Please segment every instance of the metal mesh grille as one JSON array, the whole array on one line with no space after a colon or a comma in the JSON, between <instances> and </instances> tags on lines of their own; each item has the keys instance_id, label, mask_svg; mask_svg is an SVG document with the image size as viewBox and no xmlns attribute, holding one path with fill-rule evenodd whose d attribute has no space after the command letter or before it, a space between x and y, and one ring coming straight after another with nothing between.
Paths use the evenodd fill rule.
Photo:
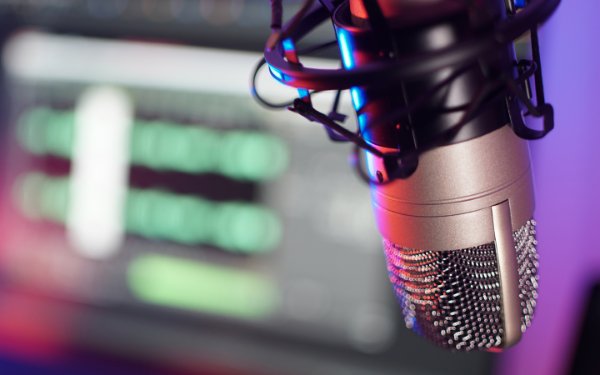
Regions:
<instances>
[{"instance_id":1,"label":"metal mesh grille","mask_svg":"<svg viewBox=\"0 0 600 375\"><path fill-rule=\"evenodd\" d=\"M387 259L389 276L401 305L407 327L443 347L465 351L503 346L502 340L503 332L499 276L494 242L472 248L450 251L431 251L403 248L384 239L384 247ZM523 332L530 324L537 299L538 261L535 236L535 220L530 220L518 230L513 233L517 255Z\"/></svg>"}]
</instances>

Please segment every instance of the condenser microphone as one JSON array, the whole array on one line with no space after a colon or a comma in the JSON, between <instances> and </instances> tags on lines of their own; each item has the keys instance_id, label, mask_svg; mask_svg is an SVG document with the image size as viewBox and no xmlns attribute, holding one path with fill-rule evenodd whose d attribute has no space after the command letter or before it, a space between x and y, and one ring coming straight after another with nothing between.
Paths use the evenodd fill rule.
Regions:
<instances>
[{"instance_id":1,"label":"condenser microphone","mask_svg":"<svg viewBox=\"0 0 600 375\"><path fill-rule=\"evenodd\" d=\"M541 138L553 128L553 109L544 100L536 25L548 18L558 4L558 0L532 0L520 11L511 0L485 0L474 2L458 0L352 0L348 1L322 1L311 9L309 0L286 29L278 30L280 44L269 42L264 55L273 76L283 83L299 88L300 96L289 109L323 125L333 140L345 139L355 143L357 151L357 171L371 184L371 196L377 225L382 236L389 276L402 310L407 327L438 345L453 350L482 350L497 351L515 344L531 323L536 304L538 280L538 259L534 215L533 189L527 139ZM343 69L328 72L302 67L293 43L324 15L329 15L335 28ZM359 128L353 132L341 126L336 104L328 116L313 108L310 101L310 90L349 89ZM532 56L530 60L517 60L511 41L526 31L530 32ZM528 127L523 118L530 116L542 118L542 128Z\"/></svg>"},{"instance_id":2,"label":"condenser microphone","mask_svg":"<svg viewBox=\"0 0 600 375\"><path fill-rule=\"evenodd\" d=\"M514 344L530 324L536 303L538 258L536 248L533 192L527 145L513 133L507 125L477 138L425 151L419 158L419 166L410 177L372 188L372 200L378 227L382 235L389 276L401 305L407 327L444 347L460 350L503 348ZM373 161L369 163L369 169L377 169L379 164Z\"/></svg>"},{"instance_id":3,"label":"condenser microphone","mask_svg":"<svg viewBox=\"0 0 600 375\"><path fill-rule=\"evenodd\" d=\"M533 215L534 203L530 165L527 144L509 128L509 117L503 97L496 97L481 112L437 147L429 148L420 155L414 171L408 178L389 180L383 158L367 155L369 176L381 182L372 186L372 199L377 225L382 236L390 280L401 305L407 327L441 346L458 350L497 349L515 344L530 324L536 303L538 275L538 265ZM439 109L467 105L488 79L478 66L473 66L454 80L442 92L428 98L424 107L409 116L393 118L383 125L371 123L371 119L381 113L393 111L395 106L416 100L420 92L431 88L455 71L450 67L421 78L398 82L396 98L390 99L390 89L373 86L352 89L363 100L354 103L363 122L364 136L370 144L385 152L397 152L399 138L404 142L400 147L415 149L432 141L432 137L454 123L466 110L443 114ZM456 1L383 1L380 17L386 17L394 54L405 55L443 48L472 37L486 23L485 17L501 17L498 7L489 7L494 16L480 15L482 26L465 26L473 23L464 7ZM380 38L367 26L368 14L362 1L349 1L349 12L340 11L335 19L343 49L349 51L344 64L355 66L378 59L376 49L356 49L369 39ZM480 57L487 70L498 74L513 61L507 47L504 54L494 53Z\"/></svg>"}]
</instances>

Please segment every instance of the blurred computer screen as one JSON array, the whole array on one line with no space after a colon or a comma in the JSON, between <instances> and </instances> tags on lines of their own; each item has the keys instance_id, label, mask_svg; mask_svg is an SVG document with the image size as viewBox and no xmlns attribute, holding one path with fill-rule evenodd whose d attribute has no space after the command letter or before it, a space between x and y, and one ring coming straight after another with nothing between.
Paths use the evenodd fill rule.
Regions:
<instances>
[{"instance_id":1,"label":"blurred computer screen","mask_svg":"<svg viewBox=\"0 0 600 375\"><path fill-rule=\"evenodd\" d=\"M85 1L5 1L0 7L3 20L2 78L5 109L1 136L0 273L0 351L30 361L52 358L91 358L91 364L114 362L111 368L130 368L132 361L142 374L150 371L241 374L477 374L489 372L490 356L481 353L468 355L441 351L405 330L401 315L387 280L385 264L371 213L368 188L348 168L348 147L328 142L324 130L284 111L266 111L250 98L248 82L268 32L269 16L266 1L109 0ZM291 98L285 88L263 79L258 81L262 93L279 102ZM91 366L66 366L57 371L87 374ZM325 29L312 38L322 41L334 37ZM325 56L313 61L325 65L339 64ZM315 104L329 102L322 95ZM49 369L33 367L42 375ZM290 11L300 2L289 1Z\"/></svg>"}]
</instances>

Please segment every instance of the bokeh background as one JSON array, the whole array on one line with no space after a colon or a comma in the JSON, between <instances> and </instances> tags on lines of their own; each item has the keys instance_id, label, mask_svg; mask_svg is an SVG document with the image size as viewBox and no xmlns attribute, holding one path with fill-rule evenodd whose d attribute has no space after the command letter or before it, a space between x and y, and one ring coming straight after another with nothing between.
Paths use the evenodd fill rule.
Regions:
<instances>
[{"instance_id":1,"label":"bokeh background","mask_svg":"<svg viewBox=\"0 0 600 375\"><path fill-rule=\"evenodd\" d=\"M600 372L600 291L600 258L596 238L599 226L594 214L600 210L600 152L597 144L600 113L600 50L597 46L599 1L565 0L540 33L546 97L555 107L557 128L541 141L530 143L536 189L539 250L541 259L539 300L535 321L519 345L500 354L447 352L436 348L404 329L401 315L386 278L385 263L371 213L368 188L353 173L348 163L349 146L330 143L321 128L285 111L266 111L250 98L248 81L269 31L269 2L258 0L51 0L0 2L0 38L2 42L0 162L0 373L5 374L512 374L594 374ZM286 101L292 93L272 82L264 71L259 77L259 90L274 101ZM313 58L312 64L335 67L334 52ZM308 42L322 42L334 38L330 29L322 28ZM291 14L301 2L286 1L286 14ZM324 107L332 98L321 94L315 104ZM349 98L343 98L342 108L350 112Z\"/></svg>"}]
</instances>

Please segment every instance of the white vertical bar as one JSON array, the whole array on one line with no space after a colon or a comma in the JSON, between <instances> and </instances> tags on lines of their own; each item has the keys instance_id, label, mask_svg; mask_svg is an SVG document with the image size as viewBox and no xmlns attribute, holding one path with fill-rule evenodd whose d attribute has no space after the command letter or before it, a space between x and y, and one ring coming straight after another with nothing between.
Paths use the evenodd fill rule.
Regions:
<instances>
[{"instance_id":1,"label":"white vertical bar","mask_svg":"<svg viewBox=\"0 0 600 375\"><path fill-rule=\"evenodd\" d=\"M74 248L83 255L97 259L112 256L120 247L125 234L124 221L124 208L128 183L130 133L133 120L133 106L129 97L120 89L100 86L88 89L80 98L76 106L75 119L75 139L71 170L70 195L69 209L67 219L67 235Z\"/></svg>"},{"instance_id":2,"label":"white vertical bar","mask_svg":"<svg viewBox=\"0 0 600 375\"><path fill-rule=\"evenodd\" d=\"M500 281L501 301L503 320L503 347L508 347L513 345L519 341L522 335L521 324L521 314L519 280L517 255L513 238L510 206L508 201L505 201L492 207L492 211L498 269Z\"/></svg>"}]
</instances>

